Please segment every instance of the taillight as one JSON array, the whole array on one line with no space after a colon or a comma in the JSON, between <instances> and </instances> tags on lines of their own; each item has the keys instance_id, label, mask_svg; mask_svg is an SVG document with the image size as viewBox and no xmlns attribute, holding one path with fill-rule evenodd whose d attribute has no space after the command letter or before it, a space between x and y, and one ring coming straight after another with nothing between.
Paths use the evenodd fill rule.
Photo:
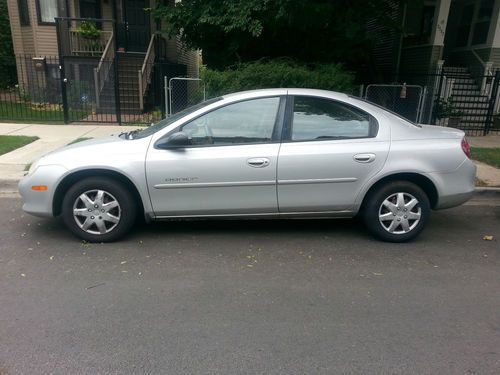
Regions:
<instances>
[{"instance_id":1,"label":"taillight","mask_svg":"<svg viewBox=\"0 0 500 375\"><path fill-rule=\"evenodd\" d=\"M464 137L461 142L461 146L463 151L468 158L471 159L471 147L469 143L465 137Z\"/></svg>"}]
</instances>

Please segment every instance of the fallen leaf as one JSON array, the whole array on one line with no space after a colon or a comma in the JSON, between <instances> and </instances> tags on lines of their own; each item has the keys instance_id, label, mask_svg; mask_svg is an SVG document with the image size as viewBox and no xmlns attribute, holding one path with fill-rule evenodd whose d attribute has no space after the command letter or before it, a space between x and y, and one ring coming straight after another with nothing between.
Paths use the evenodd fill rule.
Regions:
<instances>
[{"instance_id":1,"label":"fallen leaf","mask_svg":"<svg viewBox=\"0 0 500 375\"><path fill-rule=\"evenodd\" d=\"M50 258L48 259L53 260L54 258L54 256L50 256Z\"/></svg>"},{"instance_id":2,"label":"fallen leaf","mask_svg":"<svg viewBox=\"0 0 500 375\"><path fill-rule=\"evenodd\" d=\"M119 264L123 264L122 265L127 263L127 261L123 261Z\"/></svg>"},{"instance_id":3,"label":"fallen leaf","mask_svg":"<svg viewBox=\"0 0 500 375\"><path fill-rule=\"evenodd\" d=\"M382 276L383 274L384 273L380 273L372 272L373 275L378 276Z\"/></svg>"},{"instance_id":4,"label":"fallen leaf","mask_svg":"<svg viewBox=\"0 0 500 375\"><path fill-rule=\"evenodd\" d=\"M27 276L23 273L20 275L23 277Z\"/></svg>"},{"instance_id":5,"label":"fallen leaf","mask_svg":"<svg viewBox=\"0 0 500 375\"><path fill-rule=\"evenodd\" d=\"M495 238L491 235L486 235L482 238L484 239L482 240L491 241Z\"/></svg>"}]
</instances>

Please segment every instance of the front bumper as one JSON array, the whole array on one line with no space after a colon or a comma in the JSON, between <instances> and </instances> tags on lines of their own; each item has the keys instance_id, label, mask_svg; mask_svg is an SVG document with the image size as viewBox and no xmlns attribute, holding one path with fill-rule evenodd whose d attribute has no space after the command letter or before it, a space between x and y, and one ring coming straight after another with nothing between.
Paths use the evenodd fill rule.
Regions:
<instances>
[{"instance_id":1,"label":"front bumper","mask_svg":"<svg viewBox=\"0 0 500 375\"><path fill-rule=\"evenodd\" d=\"M63 167L59 165L48 165L46 166L40 166L31 174L24 177L19 183L18 188L24 202L22 207L25 212L32 215L42 217L53 217L53 199L58 183L67 170ZM47 190L43 191L38 191L32 190L32 186L36 185L43 185L47 186Z\"/></svg>"},{"instance_id":2,"label":"front bumper","mask_svg":"<svg viewBox=\"0 0 500 375\"><path fill-rule=\"evenodd\" d=\"M468 201L474 195L476 174L476 167L472 161L467 159L455 170L448 173L429 173L429 177L434 181L438 190L439 196L437 204L433 209L443 209L458 206Z\"/></svg>"}]
</instances>

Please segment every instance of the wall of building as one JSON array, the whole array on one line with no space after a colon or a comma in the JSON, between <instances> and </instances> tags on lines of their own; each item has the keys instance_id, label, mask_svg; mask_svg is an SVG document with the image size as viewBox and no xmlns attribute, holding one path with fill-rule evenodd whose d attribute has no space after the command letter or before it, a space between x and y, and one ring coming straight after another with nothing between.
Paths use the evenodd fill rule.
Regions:
<instances>
[{"instance_id":1,"label":"wall of building","mask_svg":"<svg viewBox=\"0 0 500 375\"><path fill-rule=\"evenodd\" d=\"M400 68L402 75L409 74L428 74L436 72L437 62L441 59L442 55L443 47L436 45L425 45L423 46L415 46L402 48Z\"/></svg>"},{"instance_id":2,"label":"wall of building","mask_svg":"<svg viewBox=\"0 0 500 375\"><path fill-rule=\"evenodd\" d=\"M371 55L374 81L387 82L395 79L399 47L400 49L401 34L394 29L381 24L376 18L367 23L367 29L372 40L373 46ZM403 14L401 9L397 3L393 3L391 18L396 24L401 24Z\"/></svg>"}]
</instances>

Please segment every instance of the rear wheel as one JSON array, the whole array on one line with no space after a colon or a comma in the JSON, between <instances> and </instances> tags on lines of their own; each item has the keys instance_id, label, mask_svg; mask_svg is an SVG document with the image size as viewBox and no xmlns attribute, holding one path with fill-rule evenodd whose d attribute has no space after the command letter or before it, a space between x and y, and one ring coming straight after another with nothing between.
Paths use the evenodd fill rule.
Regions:
<instances>
[{"instance_id":1,"label":"rear wheel","mask_svg":"<svg viewBox=\"0 0 500 375\"><path fill-rule=\"evenodd\" d=\"M136 205L131 193L117 182L108 178L96 177L85 179L71 186L64 197L62 205L62 219L69 230L82 239L91 242L108 242L117 240L124 236L133 226L136 215Z\"/></svg>"},{"instance_id":2,"label":"rear wheel","mask_svg":"<svg viewBox=\"0 0 500 375\"><path fill-rule=\"evenodd\" d=\"M370 193L366 198L364 206L363 217L368 230L374 235L380 239L390 242L403 242L411 240L418 236L425 226L430 215L430 205L428 197L422 189L413 183L405 181L395 181L382 186Z\"/></svg>"}]
</instances>

